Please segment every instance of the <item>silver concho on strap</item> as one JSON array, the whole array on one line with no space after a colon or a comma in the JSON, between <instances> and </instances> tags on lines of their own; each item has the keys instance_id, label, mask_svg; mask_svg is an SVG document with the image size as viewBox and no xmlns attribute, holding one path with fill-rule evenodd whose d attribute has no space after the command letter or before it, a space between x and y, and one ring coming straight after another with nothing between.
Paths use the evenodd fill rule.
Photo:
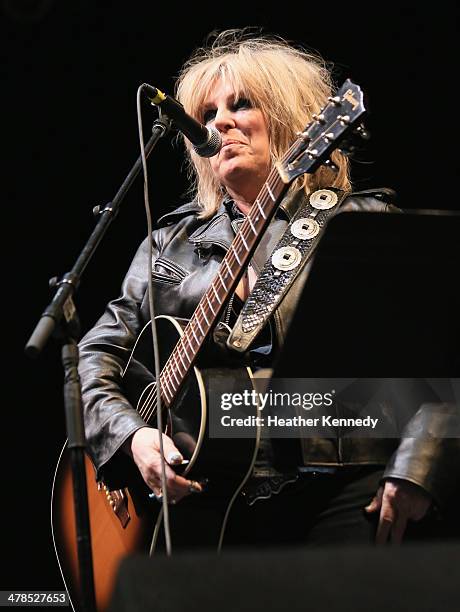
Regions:
<instances>
[{"instance_id":1,"label":"silver concho on strap","mask_svg":"<svg viewBox=\"0 0 460 612\"><path fill-rule=\"evenodd\" d=\"M286 246L278 249L272 254L271 260L274 267L281 271L285 271L293 269L298 266L301 262L302 256L300 251L296 248L292 246Z\"/></svg>"},{"instance_id":2,"label":"silver concho on strap","mask_svg":"<svg viewBox=\"0 0 460 612\"><path fill-rule=\"evenodd\" d=\"M317 235L320 231L320 227L318 223L313 219L306 217L297 219L292 225L291 228L291 233L297 238L303 240L311 239Z\"/></svg>"},{"instance_id":3,"label":"silver concho on strap","mask_svg":"<svg viewBox=\"0 0 460 612\"><path fill-rule=\"evenodd\" d=\"M313 208L320 210L326 210L331 208L337 204L338 200L338 196L334 191L326 189L321 189L312 193L309 198L309 202Z\"/></svg>"}]
</instances>

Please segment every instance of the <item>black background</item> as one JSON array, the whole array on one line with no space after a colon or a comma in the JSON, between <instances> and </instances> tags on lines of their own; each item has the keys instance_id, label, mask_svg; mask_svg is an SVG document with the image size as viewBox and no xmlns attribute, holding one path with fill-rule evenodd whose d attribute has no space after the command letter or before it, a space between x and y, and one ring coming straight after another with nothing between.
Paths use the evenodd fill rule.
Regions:
<instances>
[{"instance_id":1,"label":"black background","mask_svg":"<svg viewBox=\"0 0 460 612\"><path fill-rule=\"evenodd\" d=\"M136 110L136 88L145 81L172 94L174 79L183 61L211 30L259 25L268 33L276 33L320 52L326 60L334 62L337 84L349 76L366 91L370 113L367 124L373 137L353 167L358 188L389 186L397 191L402 208L459 208L449 163L453 150L451 129L458 111L454 95L456 72L445 67L453 53L455 15L446 3L423 8L417 3L340 3L284 2L275 7L264 3L179 3L86 1L70 2L3 0L1 34L4 56L2 149L4 153L2 191L4 262L3 292L6 372L3 401L2 539L10 543L2 570L1 589L62 589L52 547L49 520L49 505L52 478L59 451L66 437L62 397L62 371L57 343L51 340L37 361L26 359L23 349L51 295L47 285L49 277L69 271L95 224L91 207L111 200L139 153ZM122 276L146 230L141 184L138 179L85 274L75 300L84 332L97 319L106 301L117 293ZM149 160L152 217L180 203L186 183L181 171L183 152L168 139L160 143ZM147 129L154 117L145 109L144 122Z\"/></svg>"}]
</instances>

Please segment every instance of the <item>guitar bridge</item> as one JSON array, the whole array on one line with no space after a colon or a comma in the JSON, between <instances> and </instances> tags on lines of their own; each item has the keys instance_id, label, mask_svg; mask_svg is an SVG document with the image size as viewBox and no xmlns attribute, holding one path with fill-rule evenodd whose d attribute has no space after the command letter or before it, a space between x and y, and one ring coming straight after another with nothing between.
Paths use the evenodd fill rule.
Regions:
<instances>
[{"instance_id":1,"label":"guitar bridge","mask_svg":"<svg viewBox=\"0 0 460 612\"><path fill-rule=\"evenodd\" d=\"M123 489L113 490L109 490L106 485L101 485L104 491L108 502L121 524L125 529L131 518L128 509L128 499L126 494Z\"/></svg>"}]
</instances>

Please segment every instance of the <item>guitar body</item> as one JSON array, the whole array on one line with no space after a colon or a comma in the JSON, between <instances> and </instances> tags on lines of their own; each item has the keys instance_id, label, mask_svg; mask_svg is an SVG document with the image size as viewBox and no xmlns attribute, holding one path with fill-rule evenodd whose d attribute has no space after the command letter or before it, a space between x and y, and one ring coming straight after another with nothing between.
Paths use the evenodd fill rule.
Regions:
<instances>
[{"instance_id":1,"label":"guitar body","mask_svg":"<svg viewBox=\"0 0 460 612\"><path fill-rule=\"evenodd\" d=\"M148 551L150 538L153 531L153 517L149 517L147 513L137 513L134 507L133 500L127 488L110 492L95 481L95 471L90 459L86 456L85 461L88 503L90 520L92 552L97 609L103 611L107 609L119 563L124 556L137 552ZM65 446L61 454L53 485L52 516L53 539L60 569L65 585L75 610L79 609L78 605L80 590L72 478L69 453ZM129 515L128 523L123 525L110 504L110 496L123 496L123 503Z\"/></svg>"},{"instance_id":2,"label":"guitar body","mask_svg":"<svg viewBox=\"0 0 460 612\"><path fill-rule=\"evenodd\" d=\"M258 445L258 431L253 438L235 439L214 438L209 435L209 390L228 383L229 391L252 388L251 372L246 368L212 368L200 370L195 367L176 403L169 409L162 412L166 431L188 461L181 473L189 479L207 481L206 491L199 495L191 495L175 506L170 506L170 528L173 551L187 546L209 546L217 550L233 500L252 470ZM111 490L95 480L95 468L87 455L85 461L97 611L107 611L120 560L126 555L163 550L162 517L161 504L149 497L150 491L139 476L139 481L123 489ZM61 573L74 608L78 610L79 593L78 562L70 454L65 445L57 464L52 493L52 527L54 544ZM131 402L150 425L156 428L155 409L156 392L152 372L152 343L149 323L140 335L131 355L124 377L124 385ZM163 363L179 339L186 322L160 315L156 322ZM214 521L203 521L200 517L200 506L213 508ZM210 407L216 408L214 397Z\"/></svg>"}]
</instances>

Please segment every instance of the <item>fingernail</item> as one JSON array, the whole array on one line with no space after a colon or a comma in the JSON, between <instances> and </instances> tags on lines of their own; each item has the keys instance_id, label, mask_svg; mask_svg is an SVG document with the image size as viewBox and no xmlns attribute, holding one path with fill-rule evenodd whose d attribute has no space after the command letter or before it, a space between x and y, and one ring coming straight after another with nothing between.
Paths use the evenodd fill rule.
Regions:
<instances>
[{"instance_id":1,"label":"fingernail","mask_svg":"<svg viewBox=\"0 0 460 612\"><path fill-rule=\"evenodd\" d=\"M178 452L176 451L172 451L168 456L167 460L170 465L174 465L181 464L183 459L182 455Z\"/></svg>"}]
</instances>

